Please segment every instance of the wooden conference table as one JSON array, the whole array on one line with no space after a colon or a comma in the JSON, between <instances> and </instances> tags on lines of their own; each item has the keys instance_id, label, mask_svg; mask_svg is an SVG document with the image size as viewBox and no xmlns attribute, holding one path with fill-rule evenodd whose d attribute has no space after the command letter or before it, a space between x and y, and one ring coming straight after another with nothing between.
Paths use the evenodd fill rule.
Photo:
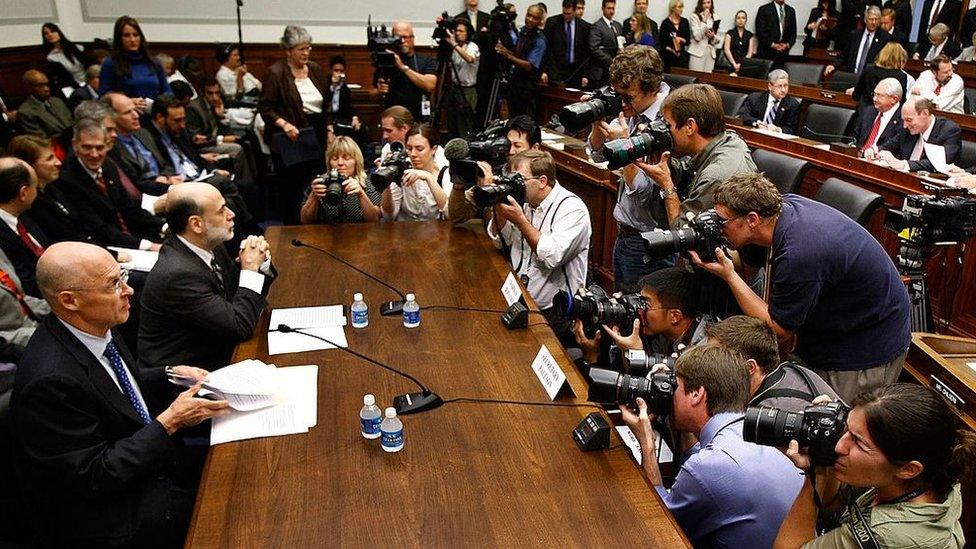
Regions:
<instances>
[{"instance_id":1,"label":"wooden conference table","mask_svg":"<svg viewBox=\"0 0 976 549\"><path fill-rule=\"evenodd\" d=\"M378 405L389 406L395 395L417 390L410 382L339 350L267 356L267 312L254 338L238 346L234 360L257 358L279 366L318 364L318 424L305 434L230 443L211 448L200 486L186 547L533 546L688 546L688 541L624 447L583 454L575 444L570 432L592 407L547 407L478 403L450 403L431 411L404 417L405 448L397 454L385 454L377 440L368 441L359 434L358 414L364 393L375 393ZM502 310L506 304L499 290L510 268L480 228L455 227L446 222L405 223L272 228L266 233L280 274L269 295L270 308L351 303L354 292L363 292L370 309L370 324L365 330L346 329L350 348L415 375L443 398L471 397L547 402L548 397L530 366L543 343L551 350L577 396L557 397L560 403L583 403L587 386L540 315L530 315L528 329L507 331L496 313L423 309L420 328L404 329L401 317L380 317L379 303L395 297L389 290L319 252L289 245L294 237L329 250L406 293L415 292L422 307L434 304Z\"/></svg>"}]
</instances>

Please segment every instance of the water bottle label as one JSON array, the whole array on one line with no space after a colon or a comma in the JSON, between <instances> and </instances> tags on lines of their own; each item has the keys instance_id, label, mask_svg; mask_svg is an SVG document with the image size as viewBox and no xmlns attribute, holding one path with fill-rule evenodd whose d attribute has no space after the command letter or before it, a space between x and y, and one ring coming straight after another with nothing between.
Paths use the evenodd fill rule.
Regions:
<instances>
[{"instance_id":1,"label":"water bottle label","mask_svg":"<svg viewBox=\"0 0 976 549\"><path fill-rule=\"evenodd\" d=\"M399 431L389 432L386 431L382 432L381 442L382 446L390 448L395 448L403 445L403 430L402 427Z\"/></svg>"},{"instance_id":2,"label":"water bottle label","mask_svg":"<svg viewBox=\"0 0 976 549\"><path fill-rule=\"evenodd\" d=\"M354 325L365 325L368 321L368 310L356 311L355 309L352 313L352 321Z\"/></svg>"},{"instance_id":3,"label":"water bottle label","mask_svg":"<svg viewBox=\"0 0 976 549\"><path fill-rule=\"evenodd\" d=\"M409 324L418 324L420 321L420 311L418 310L416 311L404 311L404 321Z\"/></svg>"},{"instance_id":4,"label":"water bottle label","mask_svg":"<svg viewBox=\"0 0 976 549\"><path fill-rule=\"evenodd\" d=\"M371 419L367 419L361 418L361 429L362 433L371 435L380 433L381 417Z\"/></svg>"}]
</instances>

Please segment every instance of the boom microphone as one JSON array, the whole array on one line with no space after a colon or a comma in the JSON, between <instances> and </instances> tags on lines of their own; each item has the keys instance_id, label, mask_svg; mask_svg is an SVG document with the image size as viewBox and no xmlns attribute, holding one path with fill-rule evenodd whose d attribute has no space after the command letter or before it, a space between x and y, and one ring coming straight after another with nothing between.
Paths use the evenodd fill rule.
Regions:
<instances>
[{"instance_id":1,"label":"boom microphone","mask_svg":"<svg viewBox=\"0 0 976 549\"><path fill-rule=\"evenodd\" d=\"M467 141L461 138L453 138L446 143L444 147L444 152L445 158L449 161L461 160L467 158L469 154L469 147Z\"/></svg>"}]
</instances>

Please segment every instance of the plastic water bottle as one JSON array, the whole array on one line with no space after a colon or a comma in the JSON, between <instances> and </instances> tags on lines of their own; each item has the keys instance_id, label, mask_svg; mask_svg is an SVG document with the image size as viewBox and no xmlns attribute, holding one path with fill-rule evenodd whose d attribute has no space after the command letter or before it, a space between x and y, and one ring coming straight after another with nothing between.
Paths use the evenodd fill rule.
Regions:
<instances>
[{"instance_id":1,"label":"plastic water bottle","mask_svg":"<svg viewBox=\"0 0 976 549\"><path fill-rule=\"evenodd\" d=\"M364 302L362 293L354 293L354 300L351 306L352 326L354 328L360 329L368 326L368 305Z\"/></svg>"},{"instance_id":2,"label":"plastic water bottle","mask_svg":"<svg viewBox=\"0 0 976 549\"><path fill-rule=\"evenodd\" d=\"M403 307L403 322L405 327L410 328L417 328L420 324L420 308L413 293L408 293L406 296L406 301Z\"/></svg>"},{"instance_id":3,"label":"plastic water bottle","mask_svg":"<svg viewBox=\"0 0 976 549\"><path fill-rule=\"evenodd\" d=\"M366 394L363 399L364 405L360 412L361 428L361 434L368 439L375 439L381 436L380 428L381 424L382 416L380 409L375 403L375 397L371 394Z\"/></svg>"},{"instance_id":4,"label":"plastic water bottle","mask_svg":"<svg viewBox=\"0 0 976 549\"><path fill-rule=\"evenodd\" d=\"M398 452L404 447L403 429L403 425L400 419L396 415L396 410L393 406L385 409L385 418L380 425L381 435L381 442L383 450L387 452Z\"/></svg>"}]
</instances>

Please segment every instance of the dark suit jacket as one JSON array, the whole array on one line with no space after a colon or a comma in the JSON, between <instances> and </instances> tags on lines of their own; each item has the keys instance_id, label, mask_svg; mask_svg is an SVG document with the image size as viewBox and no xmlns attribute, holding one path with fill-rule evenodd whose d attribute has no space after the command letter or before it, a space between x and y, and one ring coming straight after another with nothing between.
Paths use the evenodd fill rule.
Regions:
<instances>
[{"instance_id":1,"label":"dark suit jacket","mask_svg":"<svg viewBox=\"0 0 976 549\"><path fill-rule=\"evenodd\" d=\"M36 268L38 257L27 246L17 233L11 229L6 223L0 221L0 246L14 266L16 274L20 279L22 287L25 293L36 297L41 297L36 281ZM47 247L51 242L41 228L28 216L22 215L19 219L26 227L28 231L42 247Z\"/></svg>"},{"instance_id":2,"label":"dark suit jacket","mask_svg":"<svg viewBox=\"0 0 976 549\"><path fill-rule=\"evenodd\" d=\"M891 36L891 41L895 42L901 45L905 49L906 53L911 51L910 45L907 34L896 27L892 29Z\"/></svg>"},{"instance_id":3,"label":"dark suit jacket","mask_svg":"<svg viewBox=\"0 0 976 549\"><path fill-rule=\"evenodd\" d=\"M97 92L86 85L75 89L67 100L67 105L72 112L82 101L99 99Z\"/></svg>"},{"instance_id":4,"label":"dark suit jacket","mask_svg":"<svg viewBox=\"0 0 976 549\"><path fill-rule=\"evenodd\" d=\"M896 37L896 32L900 32L907 44L907 36L911 29L912 21L912 9L910 0L900 0L897 5L891 0L886 0L883 5L883 8L891 8L895 10L895 22L892 35L895 40L901 43Z\"/></svg>"},{"instance_id":5,"label":"dark suit jacket","mask_svg":"<svg viewBox=\"0 0 976 549\"><path fill-rule=\"evenodd\" d=\"M472 23L476 34L480 33L480 29L489 27L490 19L490 14L486 12L479 10L476 16L477 21L471 21L467 11L466 10L454 16L455 19L465 19Z\"/></svg>"},{"instance_id":6,"label":"dark suit jacket","mask_svg":"<svg viewBox=\"0 0 976 549\"><path fill-rule=\"evenodd\" d=\"M189 135L203 135L207 137L209 141L215 140L219 129L219 123L211 107L205 100L202 95L198 95L198 97L189 102L186 107L186 128Z\"/></svg>"},{"instance_id":7,"label":"dark suit jacket","mask_svg":"<svg viewBox=\"0 0 976 549\"><path fill-rule=\"evenodd\" d=\"M947 25L950 33L948 39L951 43L953 42L959 26L959 21L961 9L961 2L958 0L945 0L937 16L936 23L943 23ZM935 4L936 0L925 0L924 4L922 8L921 22L919 26L918 41L918 49L920 50L923 44L928 44L928 31L930 27L929 23L931 19L931 11Z\"/></svg>"},{"instance_id":8,"label":"dark suit jacket","mask_svg":"<svg viewBox=\"0 0 976 549\"><path fill-rule=\"evenodd\" d=\"M271 65L267 70L258 104L258 111L266 123L265 132L265 141L274 149L273 135L282 131L275 122L281 117L299 129L310 126L308 120L303 111L301 98L290 70L286 62L282 60ZM329 80L321 66L311 60L308 64L308 74L313 84L324 97L329 97Z\"/></svg>"},{"instance_id":9,"label":"dark suit jacket","mask_svg":"<svg viewBox=\"0 0 976 549\"><path fill-rule=\"evenodd\" d=\"M954 42L952 37L950 36L947 40L940 53L946 55L951 60L955 59L961 52L961 50L958 45ZM920 60L924 60L928 54L932 46L932 45L927 39L924 43L920 40L916 52Z\"/></svg>"},{"instance_id":10,"label":"dark suit jacket","mask_svg":"<svg viewBox=\"0 0 976 549\"><path fill-rule=\"evenodd\" d=\"M12 398L11 411L14 457L26 501L44 546L61 547L137 547L161 544L165 530L145 531L147 523L159 520L170 509L173 464L179 454L177 446L157 420L145 425L96 357L52 314L37 328L18 367ZM123 359L136 380L152 416L159 412L164 390L163 376L139 371L122 338L112 333Z\"/></svg>"},{"instance_id":11,"label":"dark suit jacket","mask_svg":"<svg viewBox=\"0 0 976 549\"><path fill-rule=\"evenodd\" d=\"M847 45L838 56L835 67L839 70L854 72L855 67L857 60L858 51L864 38L865 29L851 32ZM868 51L865 63L865 67L869 64L873 63L875 58L880 51L891 39L891 35L879 27L876 30Z\"/></svg>"},{"instance_id":12,"label":"dark suit jacket","mask_svg":"<svg viewBox=\"0 0 976 549\"><path fill-rule=\"evenodd\" d=\"M47 101L53 112L49 112L37 98L31 95L24 100L18 109L20 126L25 133L43 137L54 138L58 137L73 125L73 116L64 101L56 97L50 97Z\"/></svg>"},{"instance_id":13,"label":"dark suit jacket","mask_svg":"<svg viewBox=\"0 0 976 549\"><path fill-rule=\"evenodd\" d=\"M972 36L975 31L976 33L976 7L973 7L967 10L963 18L963 23L959 38L964 48L972 45Z\"/></svg>"},{"instance_id":14,"label":"dark suit jacket","mask_svg":"<svg viewBox=\"0 0 976 549\"><path fill-rule=\"evenodd\" d=\"M223 271L225 293L221 292L218 280L212 268L175 236L171 236L163 244L158 262L147 277L141 300L142 309L139 330L139 358L141 366L155 368L177 364L185 364L211 369L227 365L235 345L252 337L261 313L267 305L265 297L249 289L239 287L240 270L223 246L217 246L212 253ZM271 280L266 276L264 294L269 289Z\"/></svg>"},{"instance_id":15,"label":"dark suit jacket","mask_svg":"<svg viewBox=\"0 0 976 549\"><path fill-rule=\"evenodd\" d=\"M852 135L858 148L862 149L870 134L879 111L873 105L860 109L854 128ZM879 150L887 150L887 146L890 142L899 140L903 130L902 119L900 113L900 106L896 105L894 108L894 113L890 121L885 127L880 129L876 141L876 148Z\"/></svg>"},{"instance_id":16,"label":"dark suit jacket","mask_svg":"<svg viewBox=\"0 0 976 549\"><path fill-rule=\"evenodd\" d=\"M38 225L50 242L77 241L92 243L96 243L92 234L86 230L80 216L80 211L69 196L64 191L63 186L58 180L45 186L44 190L39 192L37 197L29 210L23 214L23 218L32 220Z\"/></svg>"},{"instance_id":17,"label":"dark suit jacket","mask_svg":"<svg viewBox=\"0 0 976 549\"><path fill-rule=\"evenodd\" d=\"M902 103L908 94L907 89L907 73L898 69L890 69L880 68L874 65L868 65L862 72L858 79L853 92L852 97L859 102L859 108L873 107L873 93L876 86L880 81L889 77L898 80L902 87Z\"/></svg>"},{"instance_id":18,"label":"dark suit jacket","mask_svg":"<svg viewBox=\"0 0 976 549\"><path fill-rule=\"evenodd\" d=\"M618 42L615 36L620 36L624 33L622 27L618 21L612 21L613 29L609 27L601 16L591 25L589 39L589 48L591 56L589 65L590 73L590 79L596 82L602 82L609 73L610 63L618 50Z\"/></svg>"},{"instance_id":19,"label":"dark suit jacket","mask_svg":"<svg viewBox=\"0 0 976 549\"><path fill-rule=\"evenodd\" d=\"M170 156L166 151L159 129L153 124L149 124L134 134L144 143L153 155L160 167L162 173L170 176L178 173ZM200 171L206 169L211 170L218 167L202 158L191 143L186 131L179 135L171 138L174 143L186 157L192 161Z\"/></svg>"},{"instance_id":20,"label":"dark suit jacket","mask_svg":"<svg viewBox=\"0 0 976 549\"><path fill-rule=\"evenodd\" d=\"M738 117L742 120L744 124L751 125L764 119L768 103L769 92L755 92L748 95L737 113ZM779 104L775 115L774 124L782 129L784 133L796 134L798 120L800 109L800 101L788 94Z\"/></svg>"},{"instance_id":21,"label":"dark suit jacket","mask_svg":"<svg viewBox=\"0 0 976 549\"><path fill-rule=\"evenodd\" d=\"M116 246L138 249L141 239L158 242L164 221L142 209L140 204L130 197L119 180L117 165L109 159L105 160L102 171L106 182L107 196L101 194L94 181L76 157L72 156L66 162L61 171L60 179L57 183L76 206L84 229L91 234L100 246ZM120 214L130 232L125 233L117 220Z\"/></svg>"},{"instance_id":22,"label":"dark suit jacket","mask_svg":"<svg viewBox=\"0 0 976 549\"><path fill-rule=\"evenodd\" d=\"M589 39L591 25L579 18L575 19L573 47L574 62L570 64L566 62L568 39L564 17L560 14L548 18L543 31L547 41L547 46L543 69L549 76L549 82L563 82L570 81L577 84L584 75L588 77Z\"/></svg>"},{"instance_id":23,"label":"dark suit jacket","mask_svg":"<svg viewBox=\"0 0 976 549\"><path fill-rule=\"evenodd\" d=\"M325 104L326 110L329 115L329 122L339 122L347 125L351 123L352 117L355 115L352 103L351 91L347 85L343 84L339 89L339 101L338 110L331 112L331 104L332 92L330 83L327 87L327 94L325 97Z\"/></svg>"},{"instance_id":24,"label":"dark suit jacket","mask_svg":"<svg viewBox=\"0 0 976 549\"><path fill-rule=\"evenodd\" d=\"M947 163L954 163L958 158L961 148L961 129L955 122L947 119L936 117L935 123L927 143L944 146ZM891 151L895 157L908 161L910 171L935 171L934 165L926 157L924 150L920 160L916 161L908 160L912 154L920 135L911 135L908 131L903 129L900 133L898 138L892 140L885 144L883 150Z\"/></svg>"},{"instance_id":25,"label":"dark suit jacket","mask_svg":"<svg viewBox=\"0 0 976 549\"><path fill-rule=\"evenodd\" d=\"M120 167L141 192L160 197L168 191L168 185L162 184L155 180L158 174L151 173L149 167L142 158L135 156L121 141L117 141L107 155ZM138 140L152 152L155 142L151 135L145 129L141 129L133 134L133 138Z\"/></svg>"},{"instance_id":26,"label":"dark suit jacket","mask_svg":"<svg viewBox=\"0 0 976 549\"><path fill-rule=\"evenodd\" d=\"M784 5L785 11L785 21L783 33L780 29L778 11L774 1L761 6L757 11L755 27L755 34L758 41L758 57L767 59L784 60L788 56L788 52L777 52L771 48L772 44L783 42L794 45L797 35L797 27L796 16L794 8L788 4Z\"/></svg>"}]
</instances>

